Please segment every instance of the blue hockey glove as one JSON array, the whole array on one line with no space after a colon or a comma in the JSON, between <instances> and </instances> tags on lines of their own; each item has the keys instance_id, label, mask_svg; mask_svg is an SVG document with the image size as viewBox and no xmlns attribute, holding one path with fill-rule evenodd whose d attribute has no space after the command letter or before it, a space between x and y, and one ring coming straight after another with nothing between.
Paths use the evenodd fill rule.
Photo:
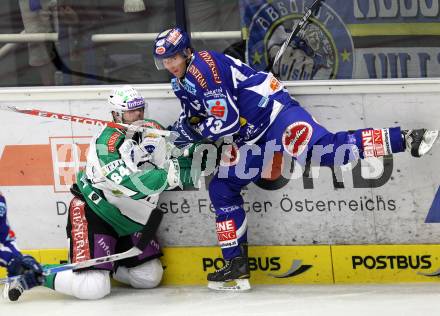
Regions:
<instances>
[{"instance_id":1,"label":"blue hockey glove","mask_svg":"<svg viewBox=\"0 0 440 316\"><path fill-rule=\"evenodd\" d=\"M33 257L28 255L23 255L25 256L15 257L9 262L7 266L8 277L18 276L20 275L24 276L20 280L21 286L26 290L30 289L37 286L42 285L44 281L43 271L41 266Z\"/></svg>"},{"instance_id":2,"label":"blue hockey glove","mask_svg":"<svg viewBox=\"0 0 440 316\"><path fill-rule=\"evenodd\" d=\"M199 134L186 120L178 120L172 125L171 130L177 132L180 136L174 141L174 145L178 148L184 148L193 143L196 143L201 141L205 138Z\"/></svg>"}]
</instances>

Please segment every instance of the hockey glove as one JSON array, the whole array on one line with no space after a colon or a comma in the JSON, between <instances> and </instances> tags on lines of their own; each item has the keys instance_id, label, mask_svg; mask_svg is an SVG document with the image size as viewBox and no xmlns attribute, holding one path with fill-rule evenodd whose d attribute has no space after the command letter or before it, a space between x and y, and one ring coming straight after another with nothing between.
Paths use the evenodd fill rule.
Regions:
<instances>
[{"instance_id":1,"label":"hockey glove","mask_svg":"<svg viewBox=\"0 0 440 316\"><path fill-rule=\"evenodd\" d=\"M40 265L33 257L28 255L13 258L8 264L7 267L8 277L18 276L21 275L22 277L19 281L22 287L26 290L30 289L34 287L42 285L44 281L43 271Z\"/></svg>"},{"instance_id":2,"label":"hockey glove","mask_svg":"<svg viewBox=\"0 0 440 316\"><path fill-rule=\"evenodd\" d=\"M190 123L185 120L177 120L171 127L171 131L176 131L179 135L179 137L174 141L174 145L178 148L185 148L189 146L193 143L196 143L201 141L205 138L199 134L191 125Z\"/></svg>"}]
</instances>

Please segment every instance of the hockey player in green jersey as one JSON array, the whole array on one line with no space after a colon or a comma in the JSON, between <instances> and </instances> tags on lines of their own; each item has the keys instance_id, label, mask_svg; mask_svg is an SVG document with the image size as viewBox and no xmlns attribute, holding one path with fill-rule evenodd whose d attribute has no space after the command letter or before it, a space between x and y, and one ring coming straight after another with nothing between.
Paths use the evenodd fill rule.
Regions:
<instances>
[{"instance_id":1,"label":"hockey player in green jersey","mask_svg":"<svg viewBox=\"0 0 440 316\"><path fill-rule=\"evenodd\" d=\"M169 155L174 146L166 139L149 130L145 133L130 133L130 128L126 130L106 127L91 141L88 153L86 169L77 175L77 181L71 190L74 195L69 207L69 216L66 230L70 245L70 261L74 263L126 251L136 245L142 230L152 211L156 207L160 192L184 185L192 185L190 178L180 180L186 172L181 173L182 165L190 166L189 158L180 157L172 159ZM157 240L153 239L139 256L115 262L108 262L78 271L64 271L46 277L45 286L80 299L99 299L108 295L111 289L110 280L111 276L116 280L136 288L153 288L159 285L162 278L163 269L159 258L162 254ZM137 91L128 85L112 91L108 99L112 118L117 123L132 124L144 119L145 101ZM157 121L145 120L141 124L157 130L163 128Z\"/></svg>"}]
</instances>

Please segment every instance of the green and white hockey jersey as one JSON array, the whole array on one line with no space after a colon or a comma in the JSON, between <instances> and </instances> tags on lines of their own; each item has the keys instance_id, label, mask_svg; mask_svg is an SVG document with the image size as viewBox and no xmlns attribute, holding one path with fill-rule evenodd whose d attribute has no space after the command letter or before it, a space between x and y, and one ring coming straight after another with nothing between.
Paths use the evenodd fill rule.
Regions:
<instances>
[{"instance_id":1,"label":"green and white hockey jersey","mask_svg":"<svg viewBox=\"0 0 440 316\"><path fill-rule=\"evenodd\" d=\"M77 175L77 184L88 206L100 217L112 226L121 237L139 231L146 224L151 212L156 206L161 192L169 188L167 177L167 170L155 167L140 171L134 172L127 167L118 150L125 140L125 133L118 129L106 127L92 140L88 152L86 169ZM179 164L188 166L192 165L187 158L179 158ZM153 120L147 120L154 124L161 125ZM177 160L173 161L177 164Z\"/></svg>"}]
</instances>

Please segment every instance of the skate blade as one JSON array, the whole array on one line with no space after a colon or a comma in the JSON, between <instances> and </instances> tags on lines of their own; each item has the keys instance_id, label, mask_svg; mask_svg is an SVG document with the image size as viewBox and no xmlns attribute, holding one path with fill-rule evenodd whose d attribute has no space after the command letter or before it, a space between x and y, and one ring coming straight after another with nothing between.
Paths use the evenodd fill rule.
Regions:
<instances>
[{"instance_id":1,"label":"skate blade","mask_svg":"<svg viewBox=\"0 0 440 316\"><path fill-rule=\"evenodd\" d=\"M419 149L419 155L422 156L428 153L432 148L439 136L439 131L435 130L427 130L423 136L423 141Z\"/></svg>"},{"instance_id":2,"label":"skate blade","mask_svg":"<svg viewBox=\"0 0 440 316\"><path fill-rule=\"evenodd\" d=\"M8 283L7 282L4 286L2 294L2 299L5 300L9 301L9 297L8 293L9 293L10 284Z\"/></svg>"},{"instance_id":3,"label":"skate blade","mask_svg":"<svg viewBox=\"0 0 440 316\"><path fill-rule=\"evenodd\" d=\"M209 281L208 284L208 288L213 290L220 291L242 292L251 290L249 279L236 279L236 280L229 282L221 282Z\"/></svg>"}]
</instances>

